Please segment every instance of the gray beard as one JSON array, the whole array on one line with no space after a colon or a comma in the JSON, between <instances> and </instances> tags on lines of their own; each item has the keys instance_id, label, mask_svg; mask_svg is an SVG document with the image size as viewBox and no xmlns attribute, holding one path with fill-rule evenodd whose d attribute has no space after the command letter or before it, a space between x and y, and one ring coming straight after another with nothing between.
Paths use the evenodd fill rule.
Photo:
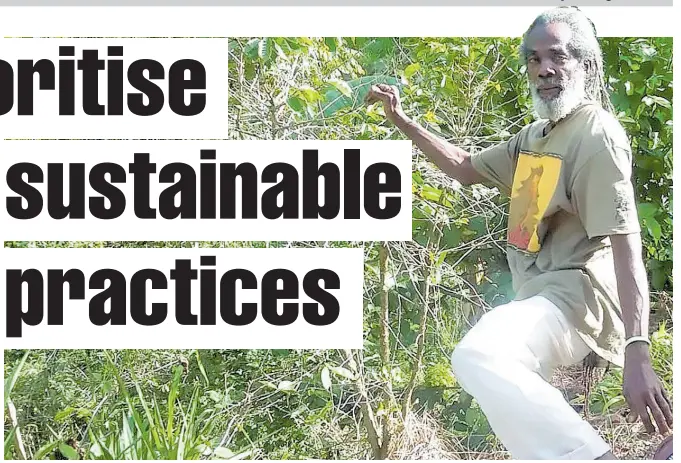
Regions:
<instances>
[{"instance_id":1,"label":"gray beard","mask_svg":"<svg viewBox=\"0 0 681 463\"><path fill-rule=\"evenodd\" d=\"M531 93L535 114L540 118L549 120L552 122L556 122L570 114L576 107L586 99L585 84L584 74L579 73L572 79L568 80L560 93L555 99L549 100L545 100L540 96L536 86L530 82L529 86Z\"/></svg>"}]
</instances>

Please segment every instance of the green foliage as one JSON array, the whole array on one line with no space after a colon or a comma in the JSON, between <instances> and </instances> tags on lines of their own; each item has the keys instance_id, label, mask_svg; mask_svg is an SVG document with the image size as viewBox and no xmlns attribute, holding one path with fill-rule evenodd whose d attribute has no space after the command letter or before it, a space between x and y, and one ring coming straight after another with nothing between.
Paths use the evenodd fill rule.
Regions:
<instances>
[{"instance_id":1,"label":"green foliage","mask_svg":"<svg viewBox=\"0 0 681 463\"><path fill-rule=\"evenodd\" d=\"M612 100L630 137L634 155L635 170L634 177L649 269L652 286L657 290L672 290L672 220L673 216L672 181L673 164L672 145L672 97L673 93L672 50L673 38L626 38L604 40L603 47L607 73L610 77L609 84L612 90Z\"/></svg>"},{"instance_id":2,"label":"green foliage","mask_svg":"<svg viewBox=\"0 0 681 463\"><path fill-rule=\"evenodd\" d=\"M57 448L67 457L74 455L63 444L71 437L80 441L86 458L176 458L361 459L373 456L361 410L365 401L380 420L388 413L383 394L389 387L401 402L414 377L413 410L436 416L450 437L471 450L483 452L498 448L485 417L473 399L462 390L451 373L449 357L455 345L485 309L510 300L514 296L504 251L507 199L486 187L460 188L416 151L413 160L413 243L391 243L386 279L389 315L389 359L385 363L379 353L383 283L379 277L378 243L178 242L7 242L8 247L198 247L363 246L365 253L364 312L364 351L356 353L354 367L343 352L278 350L268 351L5 351L5 393L15 402L29 458L49 458ZM478 150L507 139L533 119L524 68L517 58L519 40L504 38L264 38L229 40L229 137L236 139L396 139L404 137L386 121L380 105L365 106L363 101L370 84L380 82L400 86L404 109L417 122L465 149ZM650 281L657 291L672 293L672 38L607 38L601 40L612 100L631 139L635 160L634 174ZM603 414L622 405L621 372L614 370L592 394L592 409ZM671 392L671 332L663 324L653 337L654 364ZM428 307L420 368L415 368L424 306ZM12 430L6 426L5 458L16 458Z\"/></svg>"}]
</instances>

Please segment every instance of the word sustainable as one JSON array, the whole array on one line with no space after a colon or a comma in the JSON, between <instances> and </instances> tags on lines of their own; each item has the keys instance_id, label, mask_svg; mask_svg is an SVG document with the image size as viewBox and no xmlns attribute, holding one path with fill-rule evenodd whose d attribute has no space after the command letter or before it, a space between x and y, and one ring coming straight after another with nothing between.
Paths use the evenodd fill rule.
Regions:
<instances>
[{"instance_id":1,"label":"word sustainable","mask_svg":"<svg viewBox=\"0 0 681 463\"><path fill-rule=\"evenodd\" d=\"M202 112L206 105L206 70L201 62L191 59L182 59L175 62L166 70L161 63L153 59L139 59L125 65L123 60L124 46L107 46L108 57L102 60L97 49L83 49L80 59L74 59L76 52L74 46L59 46L59 58L57 63L50 59L19 59L15 66L0 58L0 116L7 114L15 107L19 116L32 116L35 109L35 76L40 91L58 91L58 115L63 116L76 115L76 71L80 72L82 85L82 112L91 116L123 116L126 106L130 113L140 116L151 116L160 113L167 100L169 107L175 114L183 116L195 116ZM105 86L106 101L104 105L99 101L100 85L103 81ZM125 94L125 81L137 91ZM195 90L186 94L187 90Z\"/></svg>"},{"instance_id":2,"label":"word sustainable","mask_svg":"<svg viewBox=\"0 0 681 463\"><path fill-rule=\"evenodd\" d=\"M141 269L133 273L129 282L123 272L109 268L96 270L87 277L81 269L48 269L45 276L39 269L6 269L7 337L21 337L23 325L36 326L44 321L47 312L47 325L63 325L65 286L68 282L67 298L72 301L85 300L87 290L102 290L89 298L89 321L95 325L126 325L128 311L132 322L146 326L159 325L167 319L171 306L174 307L175 319L179 325L217 325L217 310L223 322L233 326L251 325L259 315L267 324L278 326L290 325L296 321L301 313L304 320L310 325L321 326L332 324L338 319L340 308L337 298L327 290L340 290L340 277L330 269L319 268L308 271L300 281L295 272L281 268L269 270L260 279L251 271L241 268L229 269L217 280L216 270L208 268L216 265L216 256L202 256L200 260L201 270L194 269L190 259L175 259L175 265L167 277L165 272L152 268ZM154 302L148 305L149 293L155 290L153 300L157 301L170 284L174 284L174 298L172 303ZM238 288L242 290L259 290L259 300L237 304ZM192 281L199 281L199 315L192 312ZM294 301L300 298L301 288L307 297L315 301L302 303ZM27 301L24 311L23 285L26 287ZM284 301L283 310L278 311L278 301Z\"/></svg>"},{"instance_id":3,"label":"word sustainable","mask_svg":"<svg viewBox=\"0 0 681 463\"><path fill-rule=\"evenodd\" d=\"M19 196L7 196L6 206L9 216L21 220L35 219L45 211L53 219L84 219L87 213L98 219L109 220L121 217L128 208L126 193L116 186L132 181L132 208L137 219L154 219L159 216L165 219L236 219L257 219L259 214L268 219L335 219L341 212L342 198L344 219L360 219L361 209L374 219L387 220L396 217L401 209L401 176L399 168L391 163L379 162L369 165L362 173L359 149L345 149L342 168L329 162L319 165L318 150L303 150L302 173L293 165L281 162L271 163L260 171L251 163L216 163L216 150L200 150L201 163L198 174L192 165L181 162L172 162L158 168L156 162L151 162L149 153L135 153L133 162L126 167L114 162L99 162L87 171L84 163L68 163L68 185L64 184L65 164L48 162L46 172L39 165L29 162L20 162L10 166L6 176L7 186ZM86 180L97 195L86 198ZM161 190L155 201L156 207L152 207L151 192ZM34 185L46 183L45 196ZM272 185L262 191L260 183ZM321 192L319 185L320 178L324 180ZM65 185L69 199L64 198Z\"/></svg>"}]
</instances>

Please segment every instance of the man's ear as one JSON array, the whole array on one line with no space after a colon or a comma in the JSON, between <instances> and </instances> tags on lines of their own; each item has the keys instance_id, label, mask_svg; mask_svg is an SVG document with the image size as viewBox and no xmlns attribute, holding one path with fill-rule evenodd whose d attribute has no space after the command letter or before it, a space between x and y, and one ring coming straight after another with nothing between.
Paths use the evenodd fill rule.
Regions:
<instances>
[{"instance_id":1,"label":"man's ear","mask_svg":"<svg viewBox=\"0 0 681 463\"><path fill-rule=\"evenodd\" d=\"M589 72L590 71L593 64L590 60L584 60L583 65L585 72Z\"/></svg>"}]
</instances>

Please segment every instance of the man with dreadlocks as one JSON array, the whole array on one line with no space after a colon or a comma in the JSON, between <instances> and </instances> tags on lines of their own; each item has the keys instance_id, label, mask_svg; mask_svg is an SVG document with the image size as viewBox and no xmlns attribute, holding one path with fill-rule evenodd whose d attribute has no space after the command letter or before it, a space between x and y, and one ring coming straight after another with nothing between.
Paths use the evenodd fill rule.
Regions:
<instances>
[{"instance_id":1,"label":"man with dreadlocks","mask_svg":"<svg viewBox=\"0 0 681 463\"><path fill-rule=\"evenodd\" d=\"M495 186L510 196L507 255L516 295L513 301L489 311L466 335L452 354L453 371L462 387L475 397L497 436L516 459L616 459L606 443L548 381L556 367L576 364L595 357L623 368L623 391L634 417L640 417L650 433L655 431L653 419L662 434L669 433L672 425L671 403L651 365L648 335L649 300L636 205L632 183L632 151L626 134L614 115L604 81L601 51L592 22L576 8L560 7L538 16L523 37L521 49L527 68L530 90L538 120L521 129L512 139L474 155L431 134L403 113L397 88L381 85L371 88L367 103L382 102L387 117L445 172L464 185L479 183Z\"/></svg>"}]
</instances>

